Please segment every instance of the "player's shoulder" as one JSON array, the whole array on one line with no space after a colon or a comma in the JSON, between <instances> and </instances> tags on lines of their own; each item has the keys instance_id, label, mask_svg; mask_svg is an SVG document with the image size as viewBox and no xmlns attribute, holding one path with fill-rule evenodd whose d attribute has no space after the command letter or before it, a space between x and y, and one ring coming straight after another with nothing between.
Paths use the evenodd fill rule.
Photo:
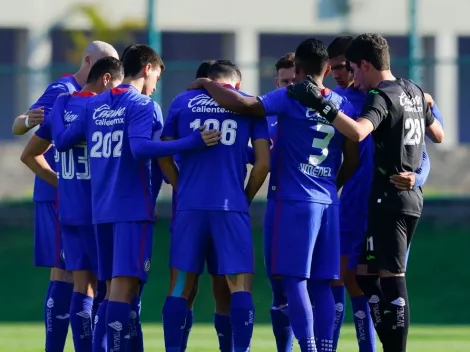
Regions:
<instances>
[{"instance_id":1,"label":"player's shoulder","mask_svg":"<svg viewBox=\"0 0 470 352\"><path fill-rule=\"evenodd\" d=\"M53 82L48 86L46 90L56 90L71 93L76 91L80 89L81 88L73 76L64 76Z\"/></svg>"}]
</instances>

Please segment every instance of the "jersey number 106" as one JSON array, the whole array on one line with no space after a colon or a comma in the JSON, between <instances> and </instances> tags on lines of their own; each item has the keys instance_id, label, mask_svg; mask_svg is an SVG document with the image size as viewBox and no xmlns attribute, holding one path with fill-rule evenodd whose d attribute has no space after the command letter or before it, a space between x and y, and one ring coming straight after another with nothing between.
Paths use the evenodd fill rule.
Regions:
<instances>
[{"instance_id":1,"label":"jersey number 106","mask_svg":"<svg viewBox=\"0 0 470 352\"><path fill-rule=\"evenodd\" d=\"M206 119L201 126L201 119L197 119L192 121L189 126L195 131L201 127L202 125L206 126L206 130L217 130L221 132L221 138L220 142L225 145L233 145L236 139L236 134L237 122L231 119L225 120L220 124L219 120L215 119Z\"/></svg>"}]
</instances>

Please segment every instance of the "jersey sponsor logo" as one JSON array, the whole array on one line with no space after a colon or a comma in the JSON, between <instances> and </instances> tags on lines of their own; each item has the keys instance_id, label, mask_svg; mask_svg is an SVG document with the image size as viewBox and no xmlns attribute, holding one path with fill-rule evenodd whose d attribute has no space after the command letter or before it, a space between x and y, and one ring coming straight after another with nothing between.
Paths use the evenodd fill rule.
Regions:
<instances>
[{"instance_id":1,"label":"jersey sponsor logo","mask_svg":"<svg viewBox=\"0 0 470 352\"><path fill-rule=\"evenodd\" d=\"M95 109L92 116L94 121L96 125L101 126L112 126L118 124L124 124L124 116L126 112L126 107L121 107L113 111L108 104L104 104L99 107Z\"/></svg>"},{"instance_id":2,"label":"jersey sponsor logo","mask_svg":"<svg viewBox=\"0 0 470 352\"><path fill-rule=\"evenodd\" d=\"M221 108L215 100L209 96L205 94L200 94L188 100L188 108L194 113L234 113L226 109Z\"/></svg>"},{"instance_id":3,"label":"jersey sponsor logo","mask_svg":"<svg viewBox=\"0 0 470 352\"><path fill-rule=\"evenodd\" d=\"M317 110L310 108L306 108L306 116L308 119L312 119L322 123L330 125L330 122L320 115L319 115Z\"/></svg>"},{"instance_id":4,"label":"jersey sponsor logo","mask_svg":"<svg viewBox=\"0 0 470 352\"><path fill-rule=\"evenodd\" d=\"M423 98L417 95L414 97L408 97L404 91L399 97L399 101L401 106L403 106L405 111L408 112L422 112L423 110Z\"/></svg>"}]
</instances>

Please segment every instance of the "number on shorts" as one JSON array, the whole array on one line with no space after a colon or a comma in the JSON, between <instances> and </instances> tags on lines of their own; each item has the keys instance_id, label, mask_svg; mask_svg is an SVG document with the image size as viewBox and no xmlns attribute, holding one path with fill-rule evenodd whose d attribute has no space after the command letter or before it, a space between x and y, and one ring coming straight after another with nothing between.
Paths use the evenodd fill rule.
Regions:
<instances>
[{"instance_id":1,"label":"number on shorts","mask_svg":"<svg viewBox=\"0 0 470 352\"><path fill-rule=\"evenodd\" d=\"M371 236L369 237L367 237L367 243L366 241L367 251L371 252L374 251L374 246L373 237Z\"/></svg>"},{"instance_id":2,"label":"number on shorts","mask_svg":"<svg viewBox=\"0 0 470 352\"><path fill-rule=\"evenodd\" d=\"M104 134L100 131L94 132L92 136L92 141L94 144L90 152L90 157L99 158L109 158L112 154L112 157L120 157L122 153L123 134L123 130L118 130Z\"/></svg>"},{"instance_id":3,"label":"number on shorts","mask_svg":"<svg viewBox=\"0 0 470 352\"><path fill-rule=\"evenodd\" d=\"M407 118L405 121L405 130L406 132L404 140L404 145L411 145L409 146L419 145L424 143L424 137L425 133L424 120L415 118Z\"/></svg>"},{"instance_id":4,"label":"number on shorts","mask_svg":"<svg viewBox=\"0 0 470 352\"><path fill-rule=\"evenodd\" d=\"M221 126L219 120L215 119L206 119L202 125L206 126L207 130L217 130L221 132L221 138L220 142L225 145L232 145L235 143L236 137L237 122L233 120L229 119L222 121ZM191 122L189 126L195 131L201 126L201 119L196 119Z\"/></svg>"},{"instance_id":5,"label":"number on shorts","mask_svg":"<svg viewBox=\"0 0 470 352\"><path fill-rule=\"evenodd\" d=\"M312 148L316 150L316 154L309 155L309 164L316 166L320 165L327 158L328 154L328 147L331 140L335 134L335 130L333 126L321 123L317 123L314 127L316 136L313 140L312 144Z\"/></svg>"}]
</instances>

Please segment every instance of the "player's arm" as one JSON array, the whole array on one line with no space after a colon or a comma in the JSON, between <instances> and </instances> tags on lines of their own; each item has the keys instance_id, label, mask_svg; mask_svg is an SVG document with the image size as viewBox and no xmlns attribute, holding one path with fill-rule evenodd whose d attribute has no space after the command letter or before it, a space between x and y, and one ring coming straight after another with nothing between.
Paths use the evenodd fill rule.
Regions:
<instances>
[{"instance_id":1,"label":"player's arm","mask_svg":"<svg viewBox=\"0 0 470 352\"><path fill-rule=\"evenodd\" d=\"M177 187L179 171L175 161L174 160L173 156L168 156L166 157L162 157L158 159L158 162L162 172L169 184L171 184L175 191L176 189L177 191ZM174 140L170 137L162 137L162 141L168 141Z\"/></svg>"},{"instance_id":2,"label":"player's arm","mask_svg":"<svg viewBox=\"0 0 470 352\"><path fill-rule=\"evenodd\" d=\"M414 185L413 188L422 187L425 183L429 175L430 171L430 159L427 153L426 146L425 144L423 147L423 151L422 162L421 167L417 170L415 174L415 178L416 180Z\"/></svg>"},{"instance_id":3,"label":"player's arm","mask_svg":"<svg viewBox=\"0 0 470 352\"><path fill-rule=\"evenodd\" d=\"M37 108L33 108L29 110L23 114L16 117L12 126L12 133L15 135L23 135L36 126L43 122L44 118L44 107L39 107Z\"/></svg>"},{"instance_id":4,"label":"player's arm","mask_svg":"<svg viewBox=\"0 0 470 352\"><path fill-rule=\"evenodd\" d=\"M421 167L415 173L409 172L402 172L398 174L390 176L390 181L398 190L404 191L414 189L423 186L427 179L429 175L430 171L430 160L426 150L426 146L424 144Z\"/></svg>"},{"instance_id":5,"label":"player's arm","mask_svg":"<svg viewBox=\"0 0 470 352\"><path fill-rule=\"evenodd\" d=\"M434 101L431 107L428 102L425 112L425 117L426 135L435 143L440 143L444 140L443 121L442 116L436 105L435 106Z\"/></svg>"},{"instance_id":6,"label":"player's arm","mask_svg":"<svg viewBox=\"0 0 470 352\"><path fill-rule=\"evenodd\" d=\"M255 154L254 150L252 146L248 145L247 148L247 158L248 164L249 164L253 165L255 162Z\"/></svg>"},{"instance_id":7,"label":"player's arm","mask_svg":"<svg viewBox=\"0 0 470 352\"><path fill-rule=\"evenodd\" d=\"M43 180L52 185L57 187L57 174L52 169L45 159L43 154L51 147L50 141L42 138L41 139L37 134L33 135L23 151L20 159L32 172Z\"/></svg>"},{"instance_id":8,"label":"player's arm","mask_svg":"<svg viewBox=\"0 0 470 352\"><path fill-rule=\"evenodd\" d=\"M268 114L263 105L256 97L250 97L244 96L233 90L225 88L223 86L208 79L200 78L191 84L190 89L205 89L220 106L231 111L246 115L250 115L260 117L264 117Z\"/></svg>"},{"instance_id":9,"label":"player's arm","mask_svg":"<svg viewBox=\"0 0 470 352\"><path fill-rule=\"evenodd\" d=\"M337 175L336 184L337 182L337 189L340 190L348 180L352 177L358 166L360 161L359 147L359 143L353 141L349 139L345 138L343 144L343 161Z\"/></svg>"},{"instance_id":10,"label":"player's arm","mask_svg":"<svg viewBox=\"0 0 470 352\"><path fill-rule=\"evenodd\" d=\"M205 126L202 126L199 130L195 131L186 137L181 139L166 142L160 141L153 141L151 138L153 115L153 104L147 104L145 105L139 105L136 110L132 115L129 121L128 129L129 141L132 154L137 159L152 159L177 154L191 150L195 148L202 148L208 146L213 146L217 144L220 139L220 132L216 130L204 131Z\"/></svg>"},{"instance_id":11,"label":"player's arm","mask_svg":"<svg viewBox=\"0 0 470 352\"><path fill-rule=\"evenodd\" d=\"M252 142L255 160L249 176L248 182L245 188L245 196L250 204L263 184L269 172L270 164L270 155L269 136L266 119L263 119L255 122L252 129Z\"/></svg>"}]
</instances>

